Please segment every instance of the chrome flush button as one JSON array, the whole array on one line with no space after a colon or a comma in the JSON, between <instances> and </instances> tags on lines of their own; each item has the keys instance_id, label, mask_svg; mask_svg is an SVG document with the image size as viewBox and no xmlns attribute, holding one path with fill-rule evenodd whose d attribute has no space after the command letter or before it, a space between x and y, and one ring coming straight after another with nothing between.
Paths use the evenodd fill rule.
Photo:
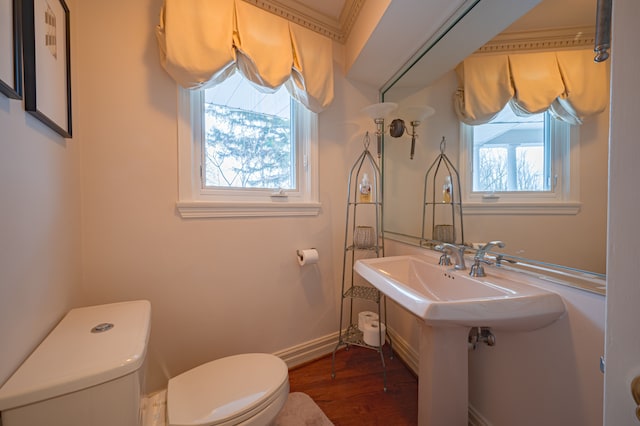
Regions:
<instances>
[{"instance_id":1,"label":"chrome flush button","mask_svg":"<svg viewBox=\"0 0 640 426\"><path fill-rule=\"evenodd\" d=\"M93 333L100 333L105 332L113 328L115 324L109 323L101 323L92 328L91 331Z\"/></svg>"}]
</instances>

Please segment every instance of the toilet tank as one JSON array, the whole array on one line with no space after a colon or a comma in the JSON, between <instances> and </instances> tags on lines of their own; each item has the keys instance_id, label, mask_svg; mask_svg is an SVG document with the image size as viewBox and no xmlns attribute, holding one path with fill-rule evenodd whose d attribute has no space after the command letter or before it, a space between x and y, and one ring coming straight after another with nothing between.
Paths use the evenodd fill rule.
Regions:
<instances>
[{"instance_id":1,"label":"toilet tank","mask_svg":"<svg viewBox=\"0 0 640 426\"><path fill-rule=\"evenodd\" d=\"M0 389L0 426L32 426L36 425L59 426L137 426L141 424L141 400L143 388L144 363L150 330L150 319L151 307L149 301L142 300L72 309Z\"/></svg>"}]
</instances>

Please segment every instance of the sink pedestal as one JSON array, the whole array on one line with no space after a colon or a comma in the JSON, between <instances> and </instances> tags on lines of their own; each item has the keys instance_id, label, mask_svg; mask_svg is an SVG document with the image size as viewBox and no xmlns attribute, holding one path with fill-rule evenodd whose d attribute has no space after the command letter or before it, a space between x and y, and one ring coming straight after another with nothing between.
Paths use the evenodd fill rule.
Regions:
<instances>
[{"instance_id":1,"label":"sink pedestal","mask_svg":"<svg viewBox=\"0 0 640 426\"><path fill-rule=\"evenodd\" d=\"M449 327L432 327L423 323L421 329L419 355L418 426L468 426L468 338L469 328L453 326Z\"/></svg>"}]
</instances>

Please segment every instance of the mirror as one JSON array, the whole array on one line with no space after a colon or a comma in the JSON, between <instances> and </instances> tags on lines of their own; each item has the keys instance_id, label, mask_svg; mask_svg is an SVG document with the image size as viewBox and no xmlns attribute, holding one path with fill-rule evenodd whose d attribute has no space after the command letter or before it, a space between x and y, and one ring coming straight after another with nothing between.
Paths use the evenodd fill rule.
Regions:
<instances>
[{"instance_id":1,"label":"mirror","mask_svg":"<svg viewBox=\"0 0 640 426\"><path fill-rule=\"evenodd\" d=\"M385 138L383 156L384 196L384 226L386 235L419 244L422 230L423 197L425 173L440 152L439 147L443 136L447 139L446 155L460 171L460 125L453 107L453 96L458 84L454 67L490 40L502 40L522 37L525 31L527 38L567 28L581 32L579 37L593 39L596 19L596 0L564 0L522 1L482 0L469 6L446 28L414 56L414 60L382 89L382 100L399 104L398 117L405 105L429 105L437 111L416 129L418 135L414 160L409 159L410 138ZM463 211L465 243L479 243L495 240L503 240L507 247L496 251L520 258L603 274L606 267L606 242L609 110L587 119L579 128L579 164L572 163L579 171L579 208L577 213L561 213L544 210L536 213L470 212ZM594 49L592 41L583 48Z\"/></svg>"}]
</instances>

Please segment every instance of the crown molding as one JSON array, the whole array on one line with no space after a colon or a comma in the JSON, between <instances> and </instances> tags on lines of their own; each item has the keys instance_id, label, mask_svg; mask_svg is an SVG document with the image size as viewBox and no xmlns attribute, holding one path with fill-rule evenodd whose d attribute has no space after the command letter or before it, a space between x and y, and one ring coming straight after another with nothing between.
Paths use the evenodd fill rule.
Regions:
<instances>
[{"instance_id":1,"label":"crown molding","mask_svg":"<svg viewBox=\"0 0 640 426\"><path fill-rule=\"evenodd\" d=\"M332 39L340 43L345 43L361 10L363 5L366 0L346 0L340 15L337 19L319 12L295 0L244 0L244 1L309 29Z\"/></svg>"},{"instance_id":2,"label":"crown molding","mask_svg":"<svg viewBox=\"0 0 640 426\"><path fill-rule=\"evenodd\" d=\"M498 35L475 52L477 54L496 53L520 51L531 51L552 50L585 48L589 47L593 48L595 41L595 31L593 27L569 27L559 29L505 33Z\"/></svg>"}]
</instances>

